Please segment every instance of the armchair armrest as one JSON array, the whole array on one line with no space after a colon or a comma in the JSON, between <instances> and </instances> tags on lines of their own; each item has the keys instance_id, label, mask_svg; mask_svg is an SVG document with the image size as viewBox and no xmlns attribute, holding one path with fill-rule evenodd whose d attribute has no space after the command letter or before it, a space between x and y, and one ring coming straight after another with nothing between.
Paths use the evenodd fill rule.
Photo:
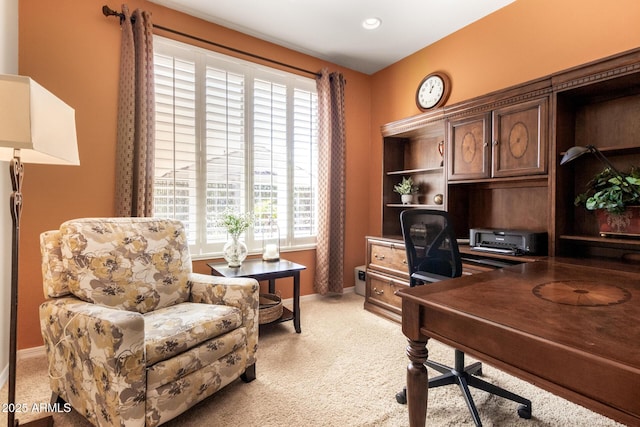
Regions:
<instances>
[{"instance_id":1,"label":"armchair armrest","mask_svg":"<svg viewBox=\"0 0 640 427\"><path fill-rule=\"evenodd\" d=\"M189 278L191 286L191 301L199 303L229 305L241 309L243 323L247 329L248 339L248 365L255 364L255 353L257 349L259 324L258 320L259 306L259 284L255 279L245 278L228 278L197 273L192 273Z\"/></svg>"},{"instance_id":2,"label":"armchair armrest","mask_svg":"<svg viewBox=\"0 0 640 427\"><path fill-rule=\"evenodd\" d=\"M95 424L141 426L145 425L146 367L144 349L144 320L140 313L114 309L82 301L71 296L43 302L40 307L40 323L49 365L49 374L52 390Z\"/></svg>"}]
</instances>

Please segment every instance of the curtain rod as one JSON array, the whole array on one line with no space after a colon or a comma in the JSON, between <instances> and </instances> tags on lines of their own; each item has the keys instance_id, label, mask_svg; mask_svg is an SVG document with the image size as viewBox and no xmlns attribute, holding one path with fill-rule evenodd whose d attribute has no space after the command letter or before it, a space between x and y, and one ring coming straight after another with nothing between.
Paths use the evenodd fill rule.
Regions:
<instances>
[{"instance_id":1,"label":"curtain rod","mask_svg":"<svg viewBox=\"0 0 640 427\"><path fill-rule=\"evenodd\" d=\"M242 50L227 46L208 40L156 24L152 24L154 28L168 32L221 48L237 53L274 64L312 75L316 77L321 77L320 73L315 72L268 58L248 52ZM111 9L106 4L102 8L103 13L106 17L113 16L119 16L121 24L125 18L124 14ZM134 20L132 16L132 21Z\"/></svg>"}]
</instances>

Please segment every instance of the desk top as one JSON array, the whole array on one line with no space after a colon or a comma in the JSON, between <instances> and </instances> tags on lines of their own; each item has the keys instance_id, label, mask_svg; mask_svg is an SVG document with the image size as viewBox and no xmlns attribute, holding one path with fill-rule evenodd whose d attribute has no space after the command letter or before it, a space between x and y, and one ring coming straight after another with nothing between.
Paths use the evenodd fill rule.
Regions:
<instances>
[{"instance_id":1,"label":"desk top","mask_svg":"<svg viewBox=\"0 0 640 427\"><path fill-rule=\"evenodd\" d=\"M488 272L401 290L397 294L404 299L441 313L453 313L525 335L581 352L619 362L635 369L640 369L640 280L640 266L624 264L599 264L592 260L549 258L537 262L525 263ZM429 325L429 318L421 324Z\"/></svg>"},{"instance_id":2,"label":"desk top","mask_svg":"<svg viewBox=\"0 0 640 427\"><path fill-rule=\"evenodd\" d=\"M206 263L210 268L221 276L232 278L235 277L262 277L279 274L292 274L296 271L305 270L305 266L283 259L272 262L263 261L262 259L246 259L239 268L229 268L227 262L213 263Z\"/></svg>"}]
</instances>

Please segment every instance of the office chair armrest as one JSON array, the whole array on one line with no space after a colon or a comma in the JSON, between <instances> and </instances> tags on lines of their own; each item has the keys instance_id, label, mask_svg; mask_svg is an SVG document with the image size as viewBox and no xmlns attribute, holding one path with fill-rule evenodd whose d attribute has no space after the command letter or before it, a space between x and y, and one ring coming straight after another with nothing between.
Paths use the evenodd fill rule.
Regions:
<instances>
[{"instance_id":1,"label":"office chair armrest","mask_svg":"<svg viewBox=\"0 0 640 427\"><path fill-rule=\"evenodd\" d=\"M436 274L422 271L416 271L411 276L412 278L426 283L430 283L442 281L451 279L451 277Z\"/></svg>"}]
</instances>

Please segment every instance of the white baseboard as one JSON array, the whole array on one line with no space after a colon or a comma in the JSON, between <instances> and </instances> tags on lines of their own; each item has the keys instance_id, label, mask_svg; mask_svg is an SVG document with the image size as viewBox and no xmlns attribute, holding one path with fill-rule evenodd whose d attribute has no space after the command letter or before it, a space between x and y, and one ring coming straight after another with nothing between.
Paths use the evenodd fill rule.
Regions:
<instances>
[{"instance_id":1,"label":"white baseboard","mask_svg":"<svg viewBox=\"0 0 640 427\"><path fill-rule=\"evenodd\" d=\"M27 349L19 350L17 354L17 359L20 360L27 359L35 357L43 356L45 353L45 349L43 345L42 346L29 348Z\"/></svg>"},{"instance_id":2,"label":"white baseboard","mask_svg":"<svg viewBox=\"0 0 640 427\"><path fill-rule=\"evenodd\" d=\"M8 364L4 366L4 367L0 373L0 388L4 386L8 380L8 370L9 365Z\"/></svg>"}]
</instances>

